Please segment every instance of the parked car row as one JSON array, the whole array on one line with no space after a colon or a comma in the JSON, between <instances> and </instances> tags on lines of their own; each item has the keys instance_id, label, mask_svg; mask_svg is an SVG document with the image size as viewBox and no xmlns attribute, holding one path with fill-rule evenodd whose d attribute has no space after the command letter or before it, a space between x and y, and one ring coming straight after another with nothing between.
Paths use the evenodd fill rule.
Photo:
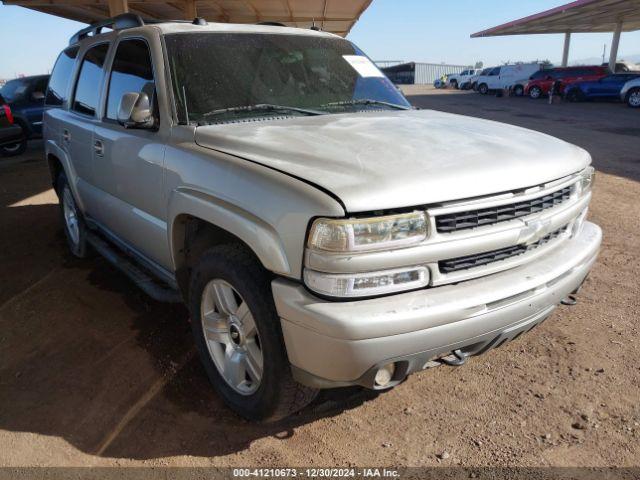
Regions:
<instances>
[{"instance_id":1,"label":"parked car row","mask_svg":"<svg viewBox=\"0 0 640 480\"><path fill-rule=\"evenodd\" d=\"M42 136L42 129L45 93L49 79L49 75L34 76L18 78L8 81L0 90L0 94L6 103L7 108L11 111L12 125L19 128L21 134L12 138L10 142L4 142L0 147L0 156L12 156L21 154L26 150L28 140Z\"/></svg>"},{"instance_id":2,"label":"parked car row","mask_svg":"<svg viewBox=\"0 0 640 480\"><path fill-rule=\"evenodd\" d=\"M612 73L607 66L598 65L594 66L577 66L552 68L544 64L531 63L487 68L471 79L471 88L481 94L509 90L514 96L527 96L533 99L548 98L551 92L573 102L600 99L620 100L627 103L631 107L640 108L640 72L626 71L616 68L620 73Z\"/></svg>"}]
</instances>

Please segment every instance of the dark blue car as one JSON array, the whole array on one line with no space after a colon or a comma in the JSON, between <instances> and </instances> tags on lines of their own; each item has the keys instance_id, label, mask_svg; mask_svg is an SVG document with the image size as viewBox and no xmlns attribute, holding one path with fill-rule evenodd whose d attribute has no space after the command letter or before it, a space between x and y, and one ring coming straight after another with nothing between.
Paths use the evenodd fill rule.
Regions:
<instances>
[{"instance_id":1,"label":"dark blue car","mask_svg":"<svg viewBox=\"0 0 640 480\"><path fill-rule=\"evenodd\" d=\"M580 101L596 99L604 99L619 100L620 96L620 92L625 83L630 80L640 77L640 73L623 73L621 74L614 74L606 76L594 81L587 81L571 83L565 87L564 97L569 101Z\"/></svg>"},{"instance_id":2,"label":"dark blue car","mask_svg":"<svg viewBox=\"0 0 640 480\"><path fill-rule=\"evenodd\" d=\"M23 135L20 141L16 143L0 147L0 155L9 156L21 154L26 150L28 140L42 136L42 124L44 109L44 98L50 75L35 76L18 78L8 81L0 90L0 94L10 107L14 118L14 123L22 128Z\"/></svg>"}]
</instances>

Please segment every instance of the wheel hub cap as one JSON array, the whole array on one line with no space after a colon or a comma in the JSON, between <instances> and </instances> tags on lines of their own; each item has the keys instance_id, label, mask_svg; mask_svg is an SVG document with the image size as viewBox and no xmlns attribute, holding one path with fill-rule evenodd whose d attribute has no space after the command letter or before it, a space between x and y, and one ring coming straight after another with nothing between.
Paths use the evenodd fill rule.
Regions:
<instances>
[{"instance_id":1,"label":"wheel hub cap","mask_svg":"<svg viewBox=\"0 0 640 480\"><path fill-rule=\"evenodd\" d=\"M247 304L235 288L225 281L220 279L214 279L207 284L203 291L201 303L201 321L209 354L220 375L231 388L242 395L251 395L259 388L263 373L263 356L259 334L254 318Z\"/></svg>"},{"instance_id":2,"label":"wheel hub cap","mask_svg":"<svg viewBox=\"0 0 640 480\"><path fill-rule=\"evenodd\" d=\"M68 187L66 187L63 192L63 211L67 230L71 239L74 244L78 244L80 235L79 230L78 217L76 207L71 193Z\"/></svg>"}]
</instances>

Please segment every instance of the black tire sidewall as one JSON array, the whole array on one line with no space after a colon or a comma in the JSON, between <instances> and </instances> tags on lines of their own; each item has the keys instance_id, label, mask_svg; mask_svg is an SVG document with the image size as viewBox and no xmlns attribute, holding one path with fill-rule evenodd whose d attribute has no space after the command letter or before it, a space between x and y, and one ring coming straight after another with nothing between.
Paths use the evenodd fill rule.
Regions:
<instances>
[{"instance_id":1,"label":"black tire sidewall","mask_svg":"<svg viewBox=\"0 0 640 480\"><path fill-rule=\"evenodd\" d=\"M56 180L56 190L59 200L59 213L68 247L73 256L79 258L83 258L87 257L87 230L82 216L78 208L76 200L70 187L66 176L64 173L60 173ZM64 213L64 206L63 193L68 187L76 208L76 214L78 219L79 237L79 241L75 244L68 230Z\"/></svg>"},{"instance_id":2,"label":"black tire sidewall","mask_svg":"<svg viewBox=\"0 0 640 480\"><path fill-rule=\"evenodd\" d=\"M257 270L257 266L248 264L238 247L224 245L210 250L205 253L192 273L189 292L189 308L191 315L191 325L197 350L206 372L215 389L232 409L245 418L255 421L269 420L277 408L284 376L291 375L277 315L267 275ZM200 315L202 293L207 283L214 279L222 279L235 288L247 304L252 314L258 330L263 357L263 375L257 391L250 395L242 395L231 388L220 373L210 355L205 338ZM239 251L240 255L233 254Z\"/></svg>"},{"instance_id":3,"label":"black tire sidewall","mask_svg":"<svg viewBox=\"0 0 640 480\"><path fill-rule=\"evenodd\" d=\"M28 132L27 125L20 119L16 119L15 122L17 124L22 128L24 134L23 138L19 141L9 145L9 146L18 145L18 148L14 150L7 150L8 146L4 146L0 147L0 156L6 157L10 157L17 156L22 154L26 151L27 147L28 137Z\"/></svg>"}]
</instances>

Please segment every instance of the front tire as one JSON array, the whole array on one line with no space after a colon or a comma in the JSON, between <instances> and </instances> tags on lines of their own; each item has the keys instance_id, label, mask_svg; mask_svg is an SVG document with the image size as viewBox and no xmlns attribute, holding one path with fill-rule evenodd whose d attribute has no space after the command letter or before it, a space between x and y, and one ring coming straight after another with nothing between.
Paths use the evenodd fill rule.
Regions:
<instances>
[{"instance_id":1,"label":"front tire","mask_svg":"<svg viewBox=\"0 0 640 480\"><path fill-rule=\"evenodd\" d=\"M531 99L538 99L542 97L542 89L539 87L535 86L531 88L529 92L529 95Z\"/></svg>"},{"instance_id":2,"label":"front tire","mask_svg":"<svg viewBox=\"0 0 640 480\"><path fill-rule=\"evenodd\" d=\"M566 100L569 102L579 102L584 100L582 93L579 90L575 89L572 89L566 93Z\"/></svg>"},{"instance_id":3,"label":"front tire","mask_svg":"<svg viewBox=\"0 0 640 480\"><path fill-rule=\"evenodd\" d=\"M67 179L65 173L60 173L57 178L56 185L56 191L59 198L60 206L60 215L65 235L70 252L76 257L85 259L88 255L87 234L87 229L84 220L75 200Z\"/></svg>"},{"instance_id":4,"label":"front tire","mask_svg":"<svg viewBox=\"0 0 640 480\"><path fill-rule=\"evenodd\" d=\"M189 305L193 335L200 359L213 386L228 406L244 418L254 421L277 421L303 408L315 398L319 391L299 384L293 379L282 336L279 318L274 305L268 273L243 246L230 244L214 247L204 253L192 272L189 293Z\"/></svg>"},{"instance_id":5,"label":"front tire","mask_svg":"<svg viewBox=\"0 0 640 480\"><path fill-rule=\"evenodd\" d=\"M478 91L480 94L485 95L487 94L489 90L487 84L483 84L485 83L478 85Z\"/></svg>"},{"instance_id":6,"label":"front tire","mask_svg":"<svg viewBox=\"0 0 640 480\"><path fill-rule=\"evenodd\" d=\"M628 93L626 98L626 102L629 107L634 108L640 108L640 88L632 88Z\"/></svg>"}]
</instances>

